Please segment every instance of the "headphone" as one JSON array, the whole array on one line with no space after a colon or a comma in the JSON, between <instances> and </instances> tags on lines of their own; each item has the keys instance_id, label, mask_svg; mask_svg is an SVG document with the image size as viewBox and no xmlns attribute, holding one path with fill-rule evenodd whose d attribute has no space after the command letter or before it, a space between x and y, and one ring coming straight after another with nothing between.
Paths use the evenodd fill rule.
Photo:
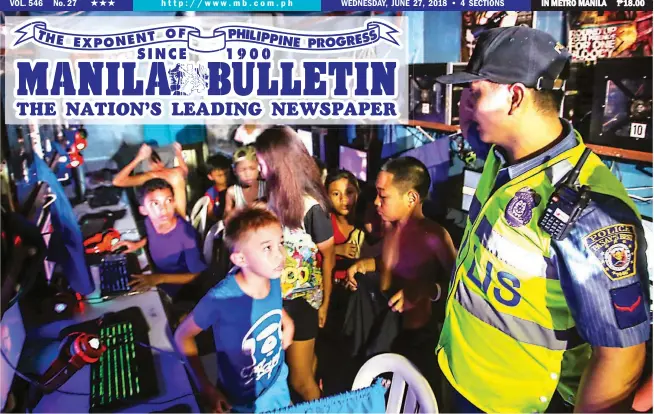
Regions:
<instances>
[{"instance_id":1,"label":"headphone","mask_svg":"<svg viewBox=\"0 0 654 414\"><path fill-rule=\"evenodd\" d=\"M50 366L29 391L28 398L28 407L35 407L42 398L44 394L49 394L60 388L75 373L88 364L92 364L98 361L106 350L106 345L102 344L97 335L89 334L81 332L73 332L65 337L60 345L57 357Z\"/></svg>"},{"instance_id":2,"label":"headphone","mask_svg":"<svg viewBox=\"0 0 654 414\"><path fill-rule=\"evenodd\" d=\"M81 332L74 332L65 337L60 346L58 356L38 381L42 386L45 393L50 393L62 386L71 376L86 365L96 363L106 350L106 345L102 343L97 335L89 334Z\"/></svg>"},{"instance_id":3,"label":"headphone","mask_svg":"<svg viewBox=\"0 0 654 414\"><path fill-rule=\"evenodd\" d=\"M116 245L120 240L120 234L114 227L95 234L84 240L85 254L97 254L111 252L114 245Z\"/></svg>"}]
</instances>

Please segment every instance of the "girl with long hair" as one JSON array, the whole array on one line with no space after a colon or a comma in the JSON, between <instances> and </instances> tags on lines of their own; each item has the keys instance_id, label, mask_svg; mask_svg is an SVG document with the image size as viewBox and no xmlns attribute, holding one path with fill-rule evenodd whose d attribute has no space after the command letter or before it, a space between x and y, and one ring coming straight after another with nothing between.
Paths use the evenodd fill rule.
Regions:
<instances>
[{"instance_id":1,"label":"girl with long hair","mask_svg":"<svg viewBox=\"0 0 654 414\"><path fill-rule=\"evenodd\" d=\"M291 387L306 401L320 398L321 392L315 380L317 361L315 354L315 342L319 329L325 325L332 287L331 277L335 261L333 232L329 215L330 205L317 165L293 130L284 126L275 126L261 133L254 144L262 177L266 180L268 206L278 217L284 227L284 243L288 253L281 281L284 307L295 323L294 343L287 349L287 360Z\"/></svg>"}]
</instances>

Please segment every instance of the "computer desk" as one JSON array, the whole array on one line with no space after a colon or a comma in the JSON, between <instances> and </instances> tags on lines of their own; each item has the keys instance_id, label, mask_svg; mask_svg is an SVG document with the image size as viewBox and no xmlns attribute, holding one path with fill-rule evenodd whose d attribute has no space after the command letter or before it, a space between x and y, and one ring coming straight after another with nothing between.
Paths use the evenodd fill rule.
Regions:
<instances>
[{"instance_id":1,"label":"computer desk","mask_svg":"<svg viewBox=\"0 0 654 414\"><path fill-rule=\"evenodd\" d=\"M159 395L141 403L120 411L121 412L156 412L165 410L180 404L187 405L190 412L200 412L193 389L183 363L183 357L174 350L170 326L158 291L153 289L144 293L117 297L103 301L99 301L99 273L96 266L91 266L91 273L97 289L83 302L83 311L68 319L53 321L30 330L30 337L38 339L38 344L25 344L24 351L29 348L28 352L33 355L31 371L43 373L57 355L59 344L59 333L66 327L97 318L109 312L116 312L132 307L140 307L149 327L149 338L154 358L158 384ZM126 215L115 223L114 228L120 231L122 239L135 241L141 239L134 216L125 191L119 205L91 209L88 203L79 204L74 209L78 219L85 214L106 210L117 210L126 209ZM56 392L44 396L35 408L33 412L89 412L89 396L70 395ZM85 394L90 393L90 382L91 368L87 365L71 377L60 389ZM139 262L143 273L149 273L149 265L147 256L142 248L138 254ZM39 344L53 340L45 346Z\"/></svg>"},{"instance_id":2,"label":"computer desk","mask_svg":"<svg viewBox=\"0 0 654 414\"><path fill-rule=\"evenodd\" d=\"M83 313L76 314L70 319L55 321L37 328L33 333L41 339L57 339L61 330L71 325L98 318L109 312L116 312L131 307L139 307L143 313L149 328L149 339L155 363L156 378L151 379L158 381L159 395L151 399L123 410L120 412L137 412L146 413L164 410L179 404L186 404L192 412L200 412L190 381L185 369L182 356L175 351L171 339L172 335L159 294L155 289L141 294L118 297L108 301L97 303L85 303ZM89 396L71 395L56 392L44 396L33 412L89 412ZM71 377L60 389L80 393L90 393L91 366L87 365ZM59 340L42 349L34 367L37 372L45 372L58 351Z\"/></svg>"}]
</instances>

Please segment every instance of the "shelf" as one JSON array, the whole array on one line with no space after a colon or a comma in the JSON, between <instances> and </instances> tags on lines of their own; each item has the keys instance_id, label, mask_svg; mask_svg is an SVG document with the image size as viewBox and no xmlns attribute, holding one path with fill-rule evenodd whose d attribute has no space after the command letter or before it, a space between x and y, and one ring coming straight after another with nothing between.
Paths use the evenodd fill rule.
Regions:
<instances>
[{"instance_id":1,"label":"shelf","mask_svg":"<svg viewBox=\"0 0 654 414\"><path fill-rule=\"evenodd\" d=\"M455 133L459 131L459 125L450 125L434 122L414 120L409 120L402 124L405 125L415 127L419 126L423 128L451 133Z\"/></svg>"},{"instance_id":2,"label":"shelf","mask_svg":"<svg viewBox=\"0 0 654 414\"><path fill-rule=\"evenodd\" d=\"M603 146L592 144L587 144L585 145L598 155L607 156L611 157L624 159L629 160L652 163L653 161L653 154L650 152L646 152L622 149L618 148Z\"/></svg>"}]
</instances>

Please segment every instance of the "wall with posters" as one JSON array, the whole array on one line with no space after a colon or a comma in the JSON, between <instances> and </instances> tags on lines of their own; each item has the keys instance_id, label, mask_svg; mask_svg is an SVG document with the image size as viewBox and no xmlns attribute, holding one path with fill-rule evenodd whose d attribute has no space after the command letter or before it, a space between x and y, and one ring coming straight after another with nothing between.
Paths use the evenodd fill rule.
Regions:
<instances>
[{"instance_id":1,"label":"wall with posters","mask_svg":"<svg viewBox=\"0 0 654 414\"><path fill-rule=\"evenodd\" d=\"M590 12L572 12L568 13L569 37L569 48L575 61L590 61L603 58L624 58L646 56L652 56L652 11L626 12L607 12L601 13L589 11Z\"/></svg>"}]
</instances>

